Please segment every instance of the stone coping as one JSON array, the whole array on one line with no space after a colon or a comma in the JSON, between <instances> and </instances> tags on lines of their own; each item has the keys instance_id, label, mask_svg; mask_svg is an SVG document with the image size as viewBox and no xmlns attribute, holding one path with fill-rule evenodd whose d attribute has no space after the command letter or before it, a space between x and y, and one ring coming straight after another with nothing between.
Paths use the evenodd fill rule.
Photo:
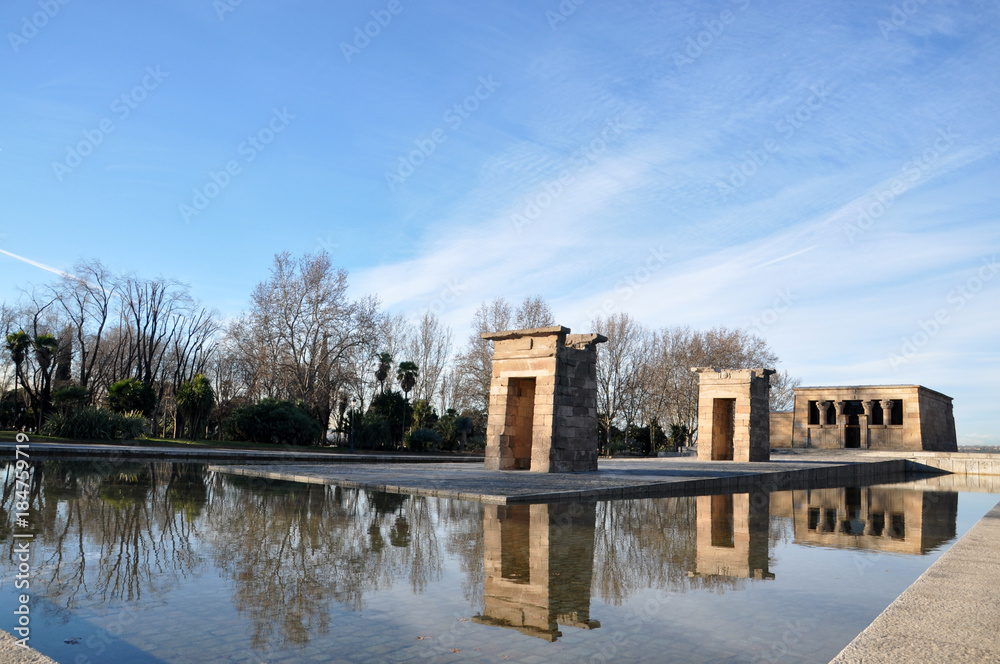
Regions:
<instances>
[{"instance_id":1,"label":"stone coping","mask_svg":"<svg viewBox=\"0 0 1000 664\"><path fill-rule=\"evenodd\" d=\"M400 463L389 468L372 464L282 464L281 468L243 465L210 466L214 471L250 477L333 485L395 493L459 499L500 505L621 499L738 492L771 491L902 481L907 477L905 459L873 459L848 463L806 460L747 463L720 461L700 461L688 458L659 458L635 460L602 460L597 472L557 474L487 470L481 466L446 464L407 465Z\"/></svg>"},{"instance_id":2,"label":"stone coping","mask_svg":"<svg viewBox=\"0 0 1000 664\"><path fill-rule=\"evenodd\" d=\"M943 662L954 664L1000 662L1000 602L997 597L1000 581L1000 502L957 541L833 660L831 664L894 664L898 662L936 664Z\"/></svg>"},{"instance_id":3,"label":"stone coping","mask_svg":"<svg viewBox=\"0 0 1000 664\"><path fill-rule=\"evenodd\" d=\"M4 630L0 630L0 664L57 664L54 660L42 654L30 647L26 648L17 645L17 638Z\"/></svg>"}]
</instances>

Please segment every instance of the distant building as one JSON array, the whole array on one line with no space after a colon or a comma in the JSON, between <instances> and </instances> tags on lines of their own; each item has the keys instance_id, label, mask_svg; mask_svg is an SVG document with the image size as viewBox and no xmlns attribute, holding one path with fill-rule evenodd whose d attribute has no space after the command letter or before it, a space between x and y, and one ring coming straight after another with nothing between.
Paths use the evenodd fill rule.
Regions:
<instances>
[{"instance_id":1,"label":"distant building","mask_svg":"<svg viewBox=\"0 0 1000 664\"><path fill-rule=\"evenodd\" d=\"M899 386L880 386L802 387L794 389L794 410L770 413L770 447L775 448L850 448L913 451L957 451L957 441L951 397L919 385Z\"/></svg>"}]
</instances>

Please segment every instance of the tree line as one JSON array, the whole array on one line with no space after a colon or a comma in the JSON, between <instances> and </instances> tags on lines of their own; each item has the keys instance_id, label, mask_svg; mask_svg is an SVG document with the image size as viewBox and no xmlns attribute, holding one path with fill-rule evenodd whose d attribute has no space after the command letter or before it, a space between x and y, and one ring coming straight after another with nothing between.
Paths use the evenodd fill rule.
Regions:
<instances>
[{"instance_id":1,"label":"tree line","mask_svg":"<svg viewBox=\"0 0 1000 664\"><path fill-rule=\"evenodd\" d=\"M479 336L484 332L555 325L555 315L546 300L533 295L516 304L501 296L481 304L474 314L468 340L456 349L452 329L429 310L416 317L384 311L376 296L350 297L347 271L334 265L326 251L295 257L286 252L275 255L268 277L253 289L247 307L231 321L194 299L189 286L175 280L114 273L98 260L83 260L54 282L24 290L17 302L0 304L0 426L83 438L88 430L111 432L107 437L128 437L140 430L150 437L179 438L211 437L299 444L353 441L365 448L460 449L483 446L492 367L492 344ZM647 453L690 441L697 428L697 380L688 368L711 365L729 368L774 367L779 360L763 339L744 330L723 328L701 331L679 326L650 330L626 313L594 318L589 329L610 339L598 349L598 382L601 443L605 450ZM776 377L772 407L787 407L794 383L785 372Z\"/></svg>"}]
</instances>

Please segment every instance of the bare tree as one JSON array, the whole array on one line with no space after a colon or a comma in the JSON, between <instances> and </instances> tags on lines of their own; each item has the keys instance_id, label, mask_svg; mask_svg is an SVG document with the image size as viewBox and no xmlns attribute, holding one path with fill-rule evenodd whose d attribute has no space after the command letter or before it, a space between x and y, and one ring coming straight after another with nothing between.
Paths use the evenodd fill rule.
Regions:
<instances>
[{"instance_id":1,"label":"bare tree","mask_svg":"<svg viewBox=\"0 0 1000 664\"><path fill-rule=\"evenodd\" d=\"M526 329L544 327L555 325L555 317L548 303L539 296L527 296L518 307L514 314L515 324L518 329Z\"/></svg>"},{"instance_id":2,"label":"bare tree","mask_svg":"<svg viewBox=\"0 0 1000 664\"><path fill-rule=\"evenodd\" d=\"M406 355L421 369L413 390L413 400L434 400L437 395L437 389L451 352L452 340L452 332L450 327L443 325L433 312L427 311L417 325L409 343Z\"/></svg>"},{"instance_id":3,"label":"bare tree","mask_svg":"<svg viewBox=\"0 0 1000 664\"><path fill-rule=\"evenodd\" d=\"M286 252L276 255L269 279L257 285L252 294L250 308L235 327L235 340L238 348L247 354L247 362L258 362L261 370L275 375L274 396L305 403L316 420L326 428L338 389L349 377L345 362L353 352L374 354L379 315L377 299L366 297L353 302L347 298L347 271L333 267L328 253L307 254L297 260Z\"/></svg>"},{"instance_id":4,"label":"bare tree","mask_svg":"<svg viewBox=\"0 0 1000 664\"><path fill-rule=\"evenodd\" d=\"M609 341L599 350L597 364L598 416L608 437L605 442L610 438L611 426L619 417L623 418L626 431L641 409L642 400L640 379L643 375L646 352L644 347L648 342L648 331L626 312L619 312L605 318L598 316L591 323L591 330L607 337Z\"/></svg>"},{"instance_id":5,"label":"bare tree","mask_svg":"<svg viewBox=\"0 0 1000 664\"><path fill-rule=\"evenodd\" d=\"M497 297L491 303L483 302L476 311L472 323L472 329L464 351L456 361L461 383L461 392L463 396L462 408L487 409L489 401L489 394L492 371L492 360L493 350L492 343L481 338L481 334L509 329L513 320L513 312L509 303L503 297Z\"/></svg>"},{"instance_id":6,"label":"bare tree","mask_svg":"<svg viewBox=\"0 0 1000 664\"><path fill-rule=\"evenodd\" d=\"M692 435L697 430L698 404L698 377L689 371L692 366L713 366L726 369L773 368L779 360L763 339L744 330L719 327L705 331L693 330L688 327L665 327L651 337L654 347L650 361L653 365L645 389L650 395L649 415L657 417L660 422L681 425Z\"/></svg>"},{"instance_id":7,"label":"bare tree","mask_svg":"<svg viewBox=\"0 0 1000 664\"><path fill-rule=\"evenodd\" d=\"M56 284L50 287L53 297L61 307L73 330L78 361L78 383L85 388L90 383L100 351L104 332L118 295L116 279L99 260L79 261L73 268L73 276L66 275Z\"/></svg>"},{"instance_id":8,"label":"bare tree","mask_svg":"<svg viewBox=\"0 0 1000 664\"><path fill-rule=\"evenodd\" d=\"M792 377L786 369L775 374L770 377L769 407L772 412L786 411L792 409L794 404L794 390L801 385L801 379Z\"/></svg>"}]
</instances>

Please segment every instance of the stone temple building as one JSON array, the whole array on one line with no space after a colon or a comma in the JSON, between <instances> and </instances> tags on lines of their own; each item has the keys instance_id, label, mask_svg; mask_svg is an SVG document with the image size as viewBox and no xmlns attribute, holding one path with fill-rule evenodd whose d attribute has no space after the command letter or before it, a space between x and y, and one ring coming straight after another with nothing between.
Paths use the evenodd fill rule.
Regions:
<instances>
[{"instance_id":1,"label":"stone temple building","mask_svg":"<svg viewBox=\"0 0 1000 664\"><path fill-rule=\"evenodd\" d=\"M850 448L913 451L957 451L957 440L951 397L919 385L880 386L801 387L794 390L794 406L792 411L770 413L770 448Z\"/></svg>"}]
</instances>

